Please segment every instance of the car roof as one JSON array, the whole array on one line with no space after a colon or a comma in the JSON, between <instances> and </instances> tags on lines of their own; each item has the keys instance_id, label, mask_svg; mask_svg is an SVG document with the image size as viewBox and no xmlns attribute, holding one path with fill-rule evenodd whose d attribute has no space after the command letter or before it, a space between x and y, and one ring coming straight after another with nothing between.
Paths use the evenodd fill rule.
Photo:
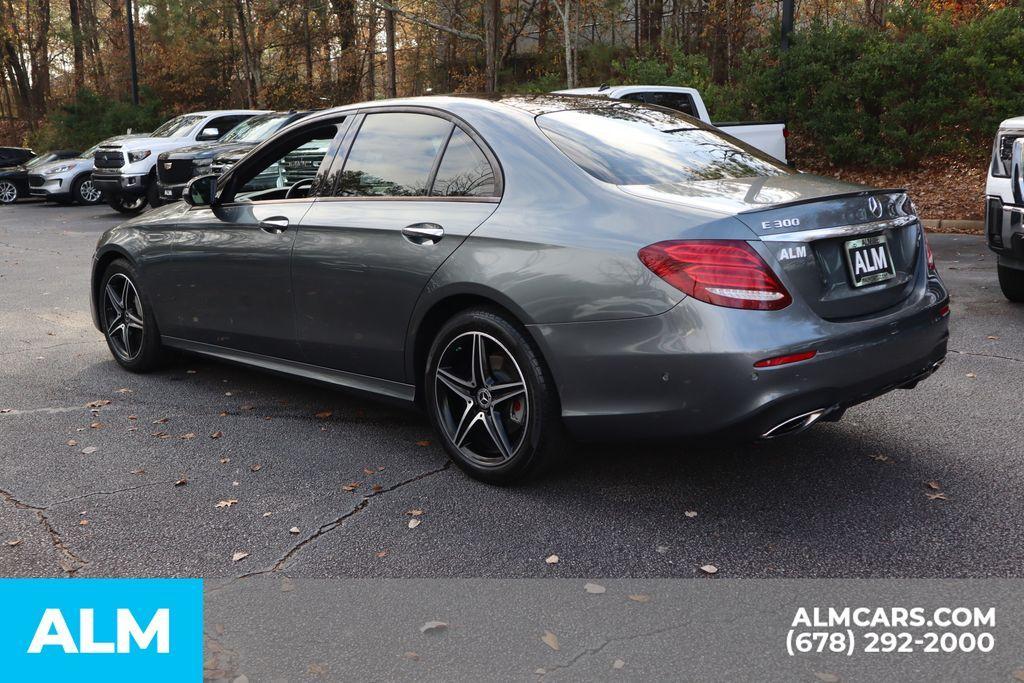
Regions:
<instances>
[{"instance_id":1,"label":"car roof","mask_svg":"<svg viewBox=\"0 0 1024 683\"><path fill-rule=\"evenodd\" d=\"M218 115L247 114L256 115L260 114L271 113L271 110L257 110L235 109L227 109L225 110L209 110L190 112L184 112L178 115L191 115L208 117Z\"/></svg>"},{"instance_id":2,"label":"car roof","mask_svg":"<svg viewBox=\"0 0 1024 683\"><path fill-rule=\"evenodd\" d=\"M627 85L611 86L603 85L596 87L587 87L553 91L557 94L570 95L582 95L612 97L618 97L637 92L669 92L693 95L698 93L697 89L691 87L652 85Z\"/></svg>"}]
</instances>

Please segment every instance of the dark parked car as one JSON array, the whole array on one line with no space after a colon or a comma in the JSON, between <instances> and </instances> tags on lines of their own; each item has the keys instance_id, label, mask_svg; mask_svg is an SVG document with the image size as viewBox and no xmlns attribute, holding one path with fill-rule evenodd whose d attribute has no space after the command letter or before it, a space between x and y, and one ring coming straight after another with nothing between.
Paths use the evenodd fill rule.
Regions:
<instances>
[{"instance_id":1,"label":"dark parked car","mask_svg":"<svg viewBox=\"0 0 1024 683\"><path fill-rule=\"evenodd\" d=\"M23 165L36 154L31 149L14 147L0 147L0 168Z\"/></svg>"},{"instance_id":2,"label":"dark parked car","mask_svg":"<svg viewBox=\"0 0 1024 683\"><path fill-rule=\"evenodd\" d=\"M213 172L222 173L227 167L224 160L228 158L239 159L260 142L295 121L309 114L309 111L288 111L263 114L246 120L236 126L218 141L196 145L161 153L157 165L158 195L160 202L169 202L178 200L188 180L195 176ZM214 170L215 157L219 162Z\"/></svg>"},{"instance_id":3,"label":"dark parked car","mask_svg":"<svg viewBox=\"0 0 1024 683\"><path fill-rule=\"evenodd\" d=\"M352 105L312 115L261 144L224 175L195 177L180 202L109 230L98 242L92 277L93 316L117 362L132 372L151 370L167 346L423 405L452 459L473 477L505 483L537 471L564 453L563 430L583 439L725 437L769 438L798 433L820 420L838 420L846 408L896 388L911 388L938 368L947 353L949 303L912 204L905 191L873 189L801 173L689 116L644 104L593 98L542 96L491 98L429 97ZM301 148L321 150L313 175L282 188L254 190L249 181Z\"/></svg>"},{"instance_id":4,"label":"dark parked car","mask_svg":"<svg viewBox=\"0 0 1024 683\"><path fill-rule=\"evenodd\" d=\"M33 157L24 164L0 169L0 204L10 204L21 198L29 196L30 192L29 183L29 175L37 168L54 161L77 157L81 152L69 150L57 150Z\"/></svg>"}]
</instances>

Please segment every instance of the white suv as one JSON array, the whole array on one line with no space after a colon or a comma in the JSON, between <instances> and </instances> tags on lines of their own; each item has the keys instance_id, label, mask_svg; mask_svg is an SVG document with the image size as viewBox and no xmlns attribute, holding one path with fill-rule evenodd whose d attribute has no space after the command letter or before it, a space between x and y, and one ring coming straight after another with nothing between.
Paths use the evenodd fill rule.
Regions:
<instances>
[{"instance_id":1,"label":"white suv","mask_svg":"<svg viewBox=\"0 0 1024 683\"><path fill-rule=\"evenodd\" d=\"M160 153L197 143L217 140L241 122L265 111L249 110L219 110L184 114L167 121L146 137L139 137L101 144L94 154L95 166L92 176L93 185L100 191L112 208L123 213L138 213L156 197L155 167Z\"/></svg>"},{"instance_id":2,"label":"white suv","mask_svg":"<svg viewBox=\"0 0 1024 683\"><path fill-rule=\"evenodd\" d=\"M1004 294L1011 301L1024 303L1024 116L1006 120L1001 124L995 139L986 186L986 229L988 245L997 254L999 283Z\"/></svg>"}]
</instances>

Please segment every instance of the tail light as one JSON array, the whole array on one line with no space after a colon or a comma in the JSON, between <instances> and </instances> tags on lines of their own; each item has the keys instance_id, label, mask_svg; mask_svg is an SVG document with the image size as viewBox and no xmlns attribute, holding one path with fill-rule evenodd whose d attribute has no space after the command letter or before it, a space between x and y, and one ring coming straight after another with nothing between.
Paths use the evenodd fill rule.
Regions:
<instances>
[{"instance_id":1,"label":"tail light","mask_svg":"<svg viewBox=\"0 0 1024 683\"><path fill-rule=\"evenodd\" d=\"M640 250L638 256L645 266L671 285L688 295L708 303L724 307L759 310L777 310L785 308L792 302L790 295L771 269L750 245L742 241L725 240L707 241L674 240L652 244Z\"/></svg>"},{"instance_id":2,"label":"tail light","mask_svg":"<svg viewBox=\"0 0 1024 683\"><path fill-rule=\"evenodd\" d=\"M922 230L922 237L925 248L926 258L928 271L934 274L937 270L933 252L929 244L925 233Z\"/></svg>"}]
</instances>

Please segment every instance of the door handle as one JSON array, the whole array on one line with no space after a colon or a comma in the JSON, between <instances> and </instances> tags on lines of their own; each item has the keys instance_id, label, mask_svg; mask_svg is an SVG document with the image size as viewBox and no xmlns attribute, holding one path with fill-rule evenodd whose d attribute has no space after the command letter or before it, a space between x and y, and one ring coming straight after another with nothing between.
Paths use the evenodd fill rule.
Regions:
<instances>
[{"instance_id":1,"label":"door handle","mask_svg":"<svg viewBox=\"0 0 1024 683\"><path fill-rule=\"evenodd\" d=\"M279 234L289 227L289 221L287 217L277 216L260 220L258 224L260 228L266 232L274 234Z\"/></svg>"},{"instance_id":2,"label":"door handle","mask_svg":"<svg viewBox=\"0 0 1024 683\"><path fill-rule=\"evenodd\" d=\"M402 229L402 235L407 239L415 244L433 244L439 241L444 235L444 230L442 226L431 223L418 223L407 226Z\"/></svg>"}]
</instances>

